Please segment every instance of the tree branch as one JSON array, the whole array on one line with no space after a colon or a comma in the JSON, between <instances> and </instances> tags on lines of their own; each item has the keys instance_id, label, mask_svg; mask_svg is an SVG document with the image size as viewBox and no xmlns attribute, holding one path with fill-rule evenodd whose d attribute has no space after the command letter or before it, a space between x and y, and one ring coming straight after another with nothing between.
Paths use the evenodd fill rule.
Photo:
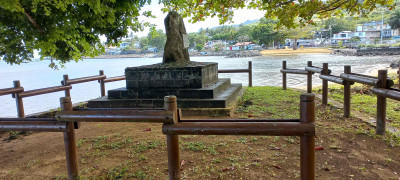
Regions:
<instances>
[{"instance_id":1,"label":"tree branch","mask_svg":"<svg viewBox=\"0 0 400 180\"><path fill-rule=\"evenodd\" d=\"M24 12L27 17L29 20L33 25L40 33L44 33L44 32L33 18L25 8L24 7Z\"/></svg>"}]
</instances>

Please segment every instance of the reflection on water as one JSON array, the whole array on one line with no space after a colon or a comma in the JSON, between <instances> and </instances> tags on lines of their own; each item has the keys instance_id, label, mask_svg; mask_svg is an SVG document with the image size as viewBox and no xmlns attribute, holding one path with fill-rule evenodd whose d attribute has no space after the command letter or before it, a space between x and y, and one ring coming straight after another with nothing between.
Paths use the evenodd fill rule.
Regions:
<instances>
[{"instance_id":1,"label":"reflection on water","mask_svg":"<svg viewBox=\"0 0 400 180\"><path fill-rule=\"evenodd\" d=\"M313 61L314 66L322 67L322 63L329 63L329 67L334 75L338 75L343 72L343 65L352 65L352 72L367 74L374 69L387 67L391 62L399 60L399 56L369 57L339 56L324 54L306 54L304 55L282 56L271 56L240 58L208 57L191 57L191 61L215 62L219 62L219 69L240 69L248 67L248 61L253 61L253 86L281 86L281 75L280 71L283 59L287 61L287 68L298 68L303 69L307 65L307 61ZM125 67L129 67L152 64L161 62L162 58L126 58L122 59L87 59L77 63L73 62L66 64L66 69L53 70L48 67L49 61L35 62L19 65L12 66L0 61L0 89L12 87L14 80L19 80L26 91L29 90L59 85L63 75L68 74L70 79L80 77L96 75L99 70L103 70L108 77L123 75ZM56 93L24 98L25 114L29 114L59 107L59 98L63 96L63 92ZM100 88L98 82L90 82L86 83L73 85L71 92L71 96L74 103L96 98L100 96ZM9 96L0 96L0 117L16 116L15 100ZM219 78L231 78L232 83L241 83L246 87L248 83L248 77L246 73L238 74L219 74ZM289 75L287 77L289 87L306 86L306 77L303 75ZM125 86L125 81L106 83L107 90ZM321 82L317 75L314 75L313 84L320 84Z\"/></svg>"}]
</instances>

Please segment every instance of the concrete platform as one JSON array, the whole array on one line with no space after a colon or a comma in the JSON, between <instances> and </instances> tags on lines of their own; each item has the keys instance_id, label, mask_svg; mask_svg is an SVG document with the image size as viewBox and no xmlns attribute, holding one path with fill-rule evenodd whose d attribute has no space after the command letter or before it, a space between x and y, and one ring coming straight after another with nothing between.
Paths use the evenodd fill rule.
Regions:
<instances>
[{"instance_id":1,"label":"concrete platform","mask_svg":"<svg viewBox=\"0 0 400 180\"><path fill-rule=\"evenodd\" d=\"M157 89L151 88L131 89L127 89L126 87L110 90L108 92L108 99L148 99L148 98L152 99L154 98L158 99L162 99L166 96L171 95L175 95L178 99L182 98L201 99L217 98L219 94L220 94L229 87L231 83L229 78L220 78L215 82L206 87L202 88L161 88Z\"/></svg>"},{"instance_id":2,"label":"concrete platform","mask_svg":"<svg viewBox=\"0 0 400 180\"><path fill-rule=\"evenodd\" d=\"M126 87L110 90L107 96L92 100L88 102L88 107L93 108L162 108L164 105L164 96L175 95L177 99L178 108L181 108L183 116L230 116L235 109L237 100L242 88L242 84L232 84L229 78L222 79L218 78L218 64L213 62L185 62L183 63L170 63L162 64L162 63L144 66L134 67L129 67L125 69L126 81Z\"/></svg>"},{"instance_id":3,"label":"concrete platform","mask_svg":"<svg viewBox=\"0 0 400 180\"><path fill-rule=\"evenodd\" d=\"M221 93L216 96L218 97L212 98L201 99L189 98L178 98L178 108L184 108L182 109L191 108L226 108L236 100L239 93L242 88L242 84L231 84L231 86ZM100 98L88 101L88 106L91 108L129 108L127 107L134 108L162 108L164 104L163 98L141 99L110 99L106 96Z\"/></svg>"}]
</instances>

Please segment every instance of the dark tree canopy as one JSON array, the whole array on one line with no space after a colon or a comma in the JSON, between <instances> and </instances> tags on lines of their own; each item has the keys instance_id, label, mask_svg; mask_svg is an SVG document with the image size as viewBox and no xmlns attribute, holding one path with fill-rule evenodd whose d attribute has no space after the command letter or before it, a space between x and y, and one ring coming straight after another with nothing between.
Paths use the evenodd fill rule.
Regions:
<instances>
[{"instance_id":1,"label":"dark tree canopy","mask_svg":"<svg viewBox=\"0 0 400 180\"><path fill-rule=\"evenodd\" d=\"M25 60L29 60L33 55L33 49L40 49L41 58L49 56L55 59L65 62L73 59L77 61L83 56L95 56L102 52L104 48L100 41L99 35L107 36L107 44L116 44L121 37L127 35L129 27L134 31L140 30L148 24L139 22L137 18L140 10L147 2L146 0L111 0L97 1L85 0L69 1L57 0L53 1L41 0L17 0L13 1L1 1L0 6L0 56L9 63L14 63L18 64ZM145 13L146 17L151 14Z\"/></svg>"},{"instance_id":2,"label":"dark tree canopy","mask_svg":"<svg viewBox=\"0 0 400 180\"><path fill-rule=\"evenodd\" d=\"M392 29L396 29L400 28L400 10L397 10L391 14L389 21L389 25L390 25Z\"/></svg>"},{"instance_id":3,"label":"dark tree canopy","mask_svg":"<svg viewBox=\"0 0 400 180\"><path fill-rule=\"evenodd\" d=\"M96 56L105 50L100 41L100 36L105 36L108 44L116 45L120 39L128 34L128 28L138 32L150 24L146 22L140 22L138 18L141 8L152 0L51 0L1 0L0 5L0 55L5 62L18 64L31 58L35 49L40 50L40 58L51 57L64 63L71 60L79 61L83 56ZM346 13L350 15L358 14L365 16L380 5L387 8L392 9L395 5L394 0L267 0L193 0L189 1L177 0L158 0L166 7L162 10L166 12L174 10L178 12L184 17L191 17L190 21L194 23L203 20L207 17L217 16L222 24L231 20L235 9L248 8L261 10L266 12L265 17L277 19L277 26L295 27L298 20L301 25L314 24L312 18L316 15L322 18L327 18L331 16ZM146 17L152 16L150 12L143 12Z\"/></svg>"}]
</instances>

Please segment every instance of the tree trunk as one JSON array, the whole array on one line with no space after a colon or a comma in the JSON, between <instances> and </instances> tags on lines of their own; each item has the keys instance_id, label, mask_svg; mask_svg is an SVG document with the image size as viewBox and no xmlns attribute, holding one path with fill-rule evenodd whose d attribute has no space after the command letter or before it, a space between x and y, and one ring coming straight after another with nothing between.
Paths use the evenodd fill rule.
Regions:
<instances>
[{"instance_id":1,"label":"tree trunk","mask_svg":"<svg viewBox=\"0 0 400 180\"><path fill-rule=\"evenodd\" d=\"M293 48L293 50L297 50L297 39L294 39Z\"/></svg>"}]
</instances>

